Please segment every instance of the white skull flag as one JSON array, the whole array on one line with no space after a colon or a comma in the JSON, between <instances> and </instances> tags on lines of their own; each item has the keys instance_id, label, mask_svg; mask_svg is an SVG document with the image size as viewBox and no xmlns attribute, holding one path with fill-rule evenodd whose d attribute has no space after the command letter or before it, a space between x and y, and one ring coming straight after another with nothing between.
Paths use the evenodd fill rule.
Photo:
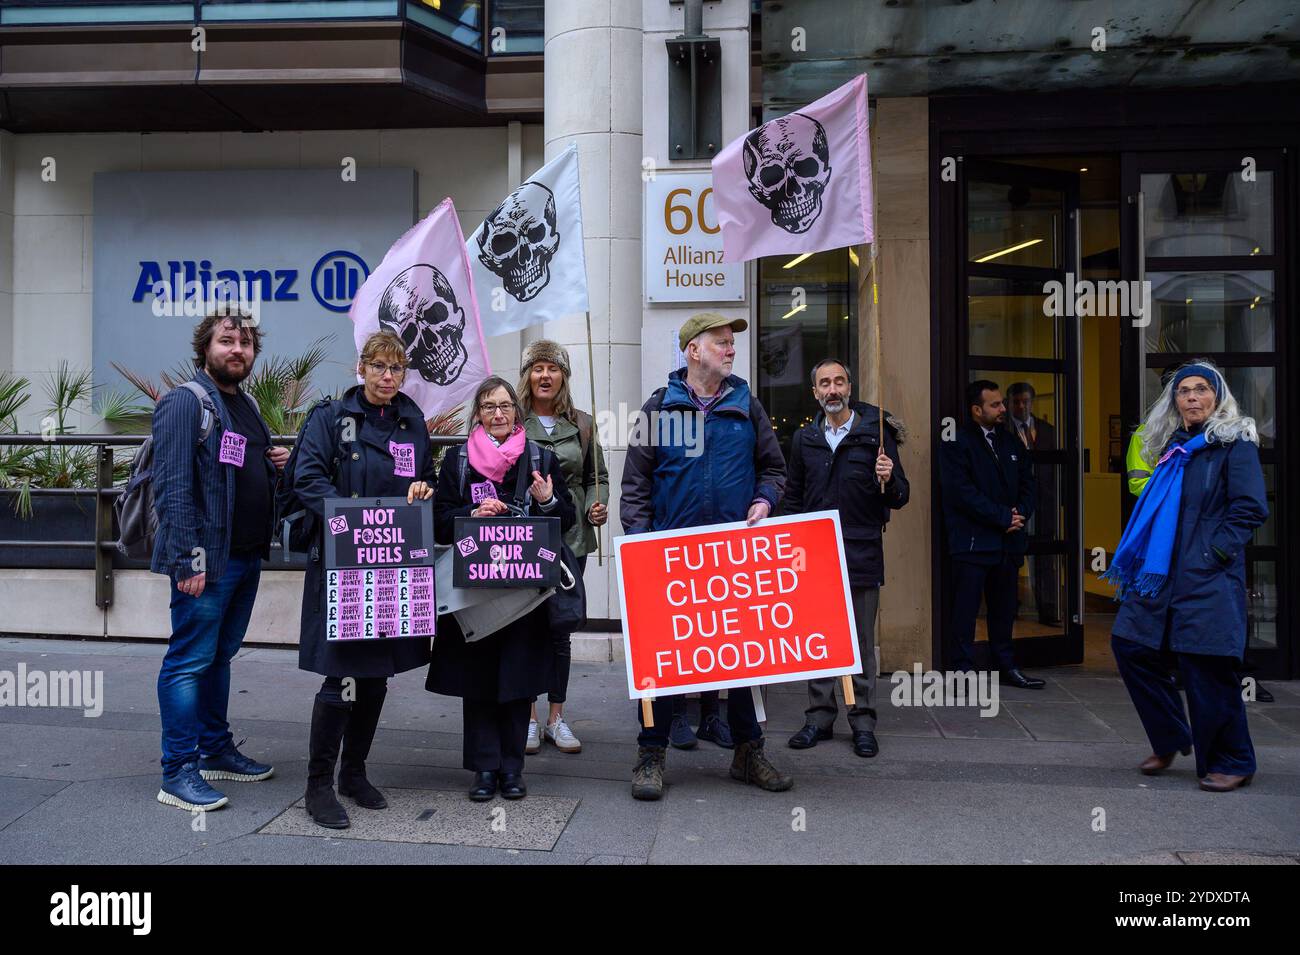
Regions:
<instances>
[{"instance_id":1,"label":"white skull flag","mask_svg":"<svg viewBox=\"0 0 1300 955\"><path fill-rule=\"evenodd\" d=\"M577 145L573 144L509 194L469 238L467 248L486 335L495 336L531 325L586 312L589 308L580 201Z\"/></svg>"},{"instance_id":2,"label":"white skull flag","mask_svg":"<svg viewBox=\"0 0 1300 955\"><path fill-rule=\"evenodd\" d=\"M358 354L369 335L384 328L395 332L403 343L409 364L401 389L419 404L427 419L465 403L490 372L463 236L451 198L446 199L395 243L356 294L350 312Z\"/></svg>"},{"instance_id":3,"label":"white skull flag","mask_svg":"<svg viewBox=\"0 0 1300 955\"><path fill-rule=\"evenodd\" d=\"M873 241L871 170L865 73L802 109L766 123L728 144L712 162L715 207L722 232L725 262L739 262L769 255L824 251Z\"/></svg>"}]
</instances>

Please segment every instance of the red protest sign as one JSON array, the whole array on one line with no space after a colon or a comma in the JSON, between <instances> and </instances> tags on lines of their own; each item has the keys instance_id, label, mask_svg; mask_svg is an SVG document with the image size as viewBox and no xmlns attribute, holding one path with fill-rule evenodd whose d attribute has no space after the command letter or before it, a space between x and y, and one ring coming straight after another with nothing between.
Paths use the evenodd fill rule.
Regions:
<instances>
[{"instance_id":1,"label":"red protest sign","mask_svg":"<svg viewBox=\"0 0 1300 955\"><path fill-rule=\"evenodd\" d=\"M629 689L632 698L858 673L862 671L837 511L825 511L801 516L767 519L750 528L741 522L620 537L615 540Z\"/></svg>"}]
</instances>

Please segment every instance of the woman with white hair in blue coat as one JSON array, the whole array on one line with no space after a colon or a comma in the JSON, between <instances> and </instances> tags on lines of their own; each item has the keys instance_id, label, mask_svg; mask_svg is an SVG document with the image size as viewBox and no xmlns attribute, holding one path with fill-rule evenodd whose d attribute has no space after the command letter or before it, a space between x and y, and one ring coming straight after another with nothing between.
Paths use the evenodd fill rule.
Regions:
<instances>
[{"instance_id":1,"label":"woman with white hair in blue coat","mask_svg":"<svg viewBox=\"0 0 1300 955\"><path fill-rule=\"evenodd\" d=\"M1268 515L1255 421L1242 414L1220 370L1204 359L1179 367L1146 417L1143 433L1145 459L1159 462L1143 491L1105 577L1116 584L1121 605L1112 630L1112 646L1120 671L1154 751L1138 768L1151 776L1167 770L1179 751L1185 756L1195 747L1197 777L1203 790L1222 793L1249 784L1257 768L1237 670L1246 642L1245 546ZM1187 717L1171 672L1175 664L1182 671L1187 697Z\"/></svg>"}]
</instances>

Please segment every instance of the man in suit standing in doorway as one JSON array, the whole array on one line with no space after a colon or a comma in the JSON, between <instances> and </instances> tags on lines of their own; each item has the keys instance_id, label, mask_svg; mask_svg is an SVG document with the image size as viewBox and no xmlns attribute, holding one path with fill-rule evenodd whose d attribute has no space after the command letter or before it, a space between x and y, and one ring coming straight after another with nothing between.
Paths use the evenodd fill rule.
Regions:
<instances>
[{"instance_id":1,"label":"man in suit standing in doorway","mask_svg":"<svg viewBox=\"0 0 1300 955\"><path fill-rule=\"evenodd\" d=\"M969 383L964 399L970 421L958 429L952 441L941 442L940 471L943 510L954 584L954 600L951 617L954 669L973 670L975 625L982 595L987 605L987 623L990 657L1004 683L1024 689L1042 689L1044 680L1028 677L1015 664L1011 632L1018 610L1018 580L1027 547L1026 523L1033 515L1036 492L1033 469L1025 446L1005 428L1006 405L997 383L982 379Z\"/></svg>"},{"instance_id":2,"label":"man in suit standing in doorway","mask_svg":"<svg viewBox=\"0 0 1300 955\"><path fill-rule=\"evenodd\" d=\"M1029 381L1011 383L1007 392L1008 413L1006 426L1029 452L1055 451L1058 447L1055 429L1051 423L1033 415L1033 407L1037 392ZM1031 452L1031 461L1034 465L1037 493L1034 515L1028 526L1030 538L1051 541L1057 537L1058 523L1057 465L1050 463L1043 463ZM1059 557L1045 555L1030 558L1035 602L1038 618L1041 623L1054 626L1061 624Z\"/></svg>"}]
</instances>

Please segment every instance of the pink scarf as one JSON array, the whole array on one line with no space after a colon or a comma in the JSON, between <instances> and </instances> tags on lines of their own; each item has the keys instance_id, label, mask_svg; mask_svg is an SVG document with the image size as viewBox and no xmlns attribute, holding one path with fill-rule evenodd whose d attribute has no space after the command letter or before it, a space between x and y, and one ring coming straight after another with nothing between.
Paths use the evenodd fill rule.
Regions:
<instances>
[{"instance_id":1,"label":"pink scarf","mask_svg":"<svg viewBox=\"0 0 1300 955\"><path fill-rule=\"evenodd\" d=\"M523 452L526 445L526 437L524 429L518 426L510 436L498 447L481 424L475 426L469 437L467 450L469 463L477 472L495 483L500 483Z\"/></svg>"}]
</instances>

